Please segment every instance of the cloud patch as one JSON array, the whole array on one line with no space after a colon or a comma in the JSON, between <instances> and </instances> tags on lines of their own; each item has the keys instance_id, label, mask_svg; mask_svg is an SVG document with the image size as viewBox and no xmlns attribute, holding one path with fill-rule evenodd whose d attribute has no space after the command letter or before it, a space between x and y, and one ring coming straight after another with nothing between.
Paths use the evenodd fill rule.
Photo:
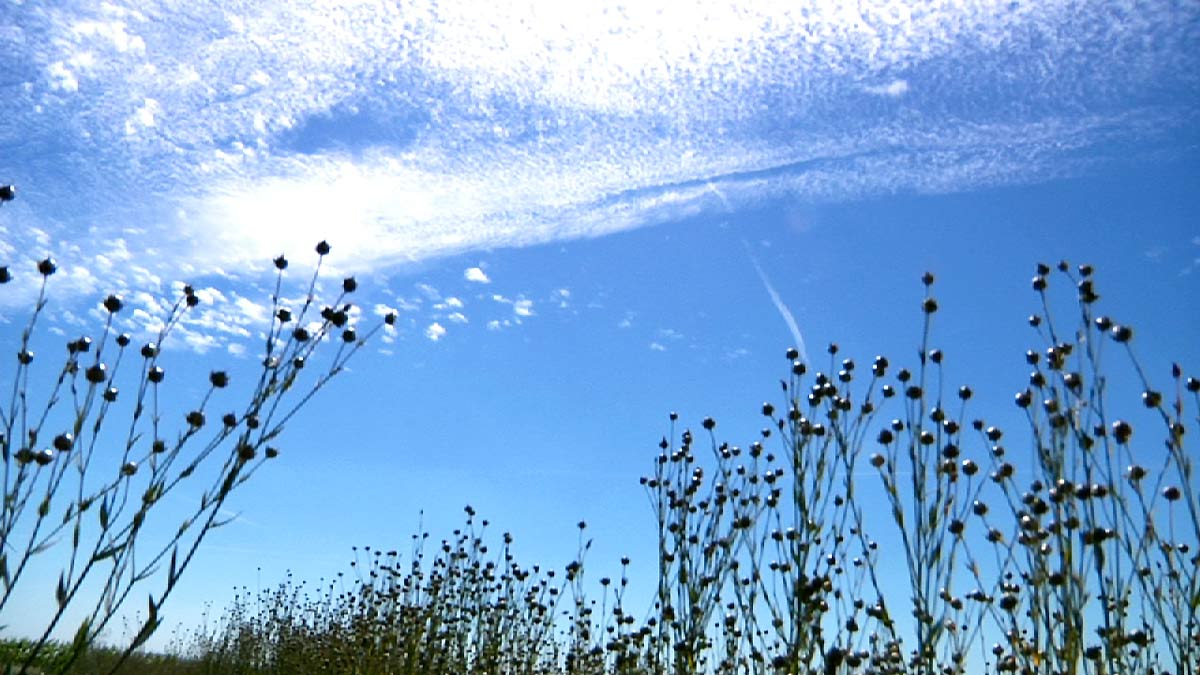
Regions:
<instances>
[{"instance_id":1,"label":"cloud patch","mask_svg":"<svg viewBox=\"0 0 1200 675\"><path fill-rule=\"evenodd\" d=\"M467 281L485 284L490 283L491 280L487 274L479 267L471 267L464 271L464 277Z\"/></svg>"},{"instance_id":2,"label":"cloud patch","mask_svg":"<svg viewBox=\"0 0 1200 675\"><path fill-rule=\"evenodd\" d=\"M1200 55L1194 48L1200 5L1154 0L1138 4L1133 22L1125 3L932 1L920 7L892 0L851 11L830 3L645 2L618 7L600 0L483 5L461 0L224 3L198 0L185 9L147 8L141 1L14 4L0 38L1 173L22 185L22 206L2 215L21 218L14 245L32 244L35 229L50 234L46 247L65 263L88 267L110 240L126 237L133 264L114 266L109 275L131 285L134 265L153 275L258 272L280 251L306 250L323 238L336 246L330 263L347 272L392 267L468 251L594 237L784 195L807 201L842 201L898 192L949 192L1077 175L1124 158L1186 152L1172 135L1195 124ZM466 280L487 283L483 268L470 268Z\"/></svg>"}]
</instances>

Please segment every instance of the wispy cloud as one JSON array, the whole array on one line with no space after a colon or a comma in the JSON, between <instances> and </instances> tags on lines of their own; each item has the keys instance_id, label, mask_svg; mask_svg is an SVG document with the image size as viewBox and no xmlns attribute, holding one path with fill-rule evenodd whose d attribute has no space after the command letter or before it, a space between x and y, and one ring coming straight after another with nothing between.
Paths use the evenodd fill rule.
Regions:
<instances>
[{"instance_id":1,"label":"wispy cloud","mask_svg":"<svg viewBox=\"0 0 1200 675\"><path fill-rule=\"evenodd\" d=\"M1200 6L1161 0L1142 2L1132 23L1123 3L934 1L918 12L900 1L854 10L828 3L645 2L615 8L602 0L484 4L455 0L257 3L235 6L201 0L178 12L128 0L66 2L14 5L0 39L11 73L0 84L0 174L22 185L22 199L2 215L13 224L5 237L16 250L46 250L86 266L115 239L125 237L131 262L76 280L78 289L172 275L252 270L280 252L306 251L320 238L335 242L333 264L348 270L389 266L470 250L600 236L711 209L712 192L732 206L783 194L823 202L897 191L938 192L1045 179L1084 172L1111 158L1105 147L1163 150L1172 131L1193 122L1200 56L1192 47ZM485 281L481 267L466 278Z\"/></svg>"},{"instance_id":2,"label":"wispy cloud","mask_svg":"<svg viewBox=\"0 0 1200 675\"><path fill-rule=\"evenodd\" d=\"M877 95L895 98L905 95L909 91L909 86L907 81L903 79L896 79L886 84L867 86L863 88L866 92Z\"/></svg>"}]
</instances>

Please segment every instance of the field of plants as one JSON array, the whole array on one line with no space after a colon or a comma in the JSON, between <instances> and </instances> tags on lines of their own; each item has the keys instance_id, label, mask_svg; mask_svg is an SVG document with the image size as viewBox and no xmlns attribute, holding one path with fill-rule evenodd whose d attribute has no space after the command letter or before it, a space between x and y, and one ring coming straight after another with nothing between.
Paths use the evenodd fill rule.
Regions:
<instances>
[{"instance_id":1,"label":"field of plants","mask_svg":"<svg viewBox=\"0 0 1200 675\"><path fill-rule=\"evenodd\" d=\"M214 625L178 631L167 654L148 654L142 646L160 627L159 612L219 517L221 505L277 453L270 442L373 335L350 321L353 277L327 305L316 298L318 269L298 306L282 299L277 278L260 379L240 408L221 415L209 403L229 378L216 370L180 435L161 433L157 390L166 378L158 347L199 299L189 286L169 308L156 341L138 346L112 326L124 303L116 294L102 300L108 319L94 336L70 340L45 403L26 396L35 358L30 348L57 265L47 257L30 270L0 269L0 283L19 273L39 274L42 287L4 375L13 388L0 414L5 496L0 521L0 613L27 572L56 541L69 545L55 595L59 608L38 639L0 642L0 666L17 673L345 673L364 674L737 673L908 674L981 673L1200 673L1200 497L1185 440L1200 411L1200 381L1175 364L1169 374L1144 371L1133 328L1100 311L1098 283L1089 265L1036 265L1027 384L1011 399L1025 420L1021 428L1002 429L973 407L973 389L947 383L935 328L939 308L932 273L914 302L923 337L913 364L844 355L834 343L812 364L789 348L775 399L761 404L761 436L740 444L724 440L713 417L691 426L674 414L640 481L649 500L644 527L658 538L656 567L636 573L654 580L650 607L629 601L630 563L608 578L589 572L587 524L580 522L575 561L558 569L516 559L513 534L498 533L468 505L462 527L450 533L417 532L402 548L359 549L345 584L288 579L268 591L236 597ZM181 484L209 480L199 505L177 532L146 537L147 515ZM128 644L102 644L121 608L149 591L148 613ZM91 459L115 426L124 456L115 475L102 475ZM50 639L69 608L85 604L85 619L66 644ZM65 430L44 430L46 419L70 419ZM883 497L864 497L864 480L881 487ZM289 261L274 260L281 277Z\"/></svg>"}]
</instances>

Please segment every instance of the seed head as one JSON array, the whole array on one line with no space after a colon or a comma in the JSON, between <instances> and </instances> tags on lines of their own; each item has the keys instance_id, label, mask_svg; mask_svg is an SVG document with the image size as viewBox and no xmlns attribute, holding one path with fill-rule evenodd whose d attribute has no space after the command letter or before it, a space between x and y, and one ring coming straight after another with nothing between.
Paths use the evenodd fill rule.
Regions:
<instances>
[{"instance_id":1,"label":"seed head","mask_svg":"<svg viewBox=\"0 0 1200 675\"><path fill-rule=\"evenodd\" d=\"M348 344L354 343L357 339L356 331L352 328L348 328L343 331L342 336L342 341Z\"/></svg>"},{"instance_id":2,"label":"seed head","mask_svg":"<svg viewBox=\"0 0 1200 675\"><path fill-rule=\"evenodd\" d=\"M1181 497L1181 490L1176 486L1169 486L1164 488L1162 492L1163 497L1169 501L1173 502L1177 500Z\"/></svg>"},{"instance_id":3,"label":"seed head","mask_svg":"<svg viewBox=\"0 0 1200 675\"><path fill-rule=\"evenodd\" d=\"M138 464L133 461L129 461L124 464L121 468L121 475L128 477L132 476L136 474L138 469Z\"/></svg>"},{"instance_id":4,"label":"seed head","mask_svg":"<svg viewBox=\"0 0 1200 675\"><path fill-rule=\"evenodd\" d=\"M330 244L326 241L322 240L315 246L316 253L320 256L326 255L330 252L331 248Z\"/></svg>"},{"instance_id":5,"label":"seed head","mask_svg":"<svg viewBox=\"0 0 1200 675\"><path fill-rule=\"evenodd\" d=\"M225 427L230 428L235 427L238 422L237 416L233 413L226 413L222 418L222 422Z\"/></svg>"},{"instance_id":6,"label":"seed head","mask_svg":"<svg viewBox=\"0 0 1200 675\"><path fill-rule=\"evenodd\" d=\"M265 451L265 456L269 459L273 459L279 455L279 451L276 447L268 446Z\"/></svg>"},{"instance_id":7,"label":"seed head","mask_svg":"<svg viewBox=\"0 0 1200 675\"><path fill-rule=\"evenodd\" d=\"M922 306L924 313L929 314L935 313L938 309L938 303L934 298L930 297L925 299Z\"/></svg>"},{"instance_id":8,"label":"seed head","mask_svg":"<svg viewBox=\"0 0 1200 675\"><path fill-rule=\"evenodd\" d=\"M229 383L229 375L224 371L211 371L209 377L211 385L216 388L225 388Z\"/></svg>"},{"instance_id":9,"label":"seed head","mask_svg":"<svg viewBox=\"0 0 1200 675\"><path fill-rule=\"evenodd\" d=\"M284 255L280 255L273 260L274 266L279 270L283 270L287 268L289 263Z\"/></svg>"},{"instance_id":10,"label":"seed head","mask_svg":"<svg viewBox=\"0 0 1200 675\"><path fill-rule=\"evenodd\" d=\"M104 308L110 313L115 313L120 311L123 307L123 301L121 297L113 293L106 297L103 303Z\"/></svg>"},{"instance_id":11,"label":"seed head","mask_svg":"<svg viewBox=\"0 0 1200 675\"><path fill-rule=\"evenodd\" d=\"M151 342L144 345L141 349L141 355L145 358L152 358L157 356L159 352L159 349L156 343Z\"/></svg>"},{"instance_id":12,"label":"seed head","mask_svg":"<svg viewBox=\"0 0 1200 675\"><path fill-rule=\"evenodd\" d=\"M110 386L103 392L102 396L105 401L111 402L115 402L118 398L119 390L116 386Z\"/></svg>"},{"instance_id":13,"label":"seed head","mask_svg":"<svg viewBox=\"0 0 1200 675\"><path fill-rule=\"evenodd\" d=\"M930 272L926 271L922 276L922 283L926 286L930 286L934 283L935 279L934 275Z\"/></svg>"},{"instance_id":14,"label":"seed head","mask_svg":"<svg viewBox=\"0 0 1200 675\"><path fill-rule=\"evenodd\" d=\"M389 326L394 326L396 319L396 312L390 312L384 316L384 320L385 324Z\"/></svg>"},{"instance_id":15,"label":"seed head","mask_svg":"<svg viewBox=\"0 0 1200 675\"><path fill-rule=\"evenodd\" d=\"M107 377L107 370L105 364L99 363L88 368L85 372L86 379L90 383L96 384L103 383Z\"/></svg>"},{"instance_id":16,"label":"seed head","mask_svg":"<svg viewBox=\"0 0 1200 675\"><path fill-rule=\"evenodd\" d=\"M47 465L53 461L55 455L53 450L47 448L35 453L34 459L38 465L43 466Z\"/></svg>"},{"instance_id":17,"label":"seed head","mask_svg":"<svg viewBox=\"0 0 1200 675\"><path fill-rule=\"evenodd\" d=\"M0 185L0 203L6 203L15 199L16 193L16 186L9 184Z\"/></svg>"},{"instance_id":18,"label":"seed head","mask_svg":"<svg viewBox=\"0 0 1200 675\"><path fill-rule=\"evenodd\" d=\"M37 266L37 270L43 277L47 277L53 274L57 271L57 265L53 258L48 257L38 262Z\"/></svg>"},{"instance_id":19,"label":"seed head","mask_svg":"<svg viewBox=\"0 0 1200 675\"><path fill-rule=\"evenodd\" d=\"M1112 434L1114 438L1118 443L1123 444L1127 443L1132 434L1132 426L1127 422L1122 420L1112 423Z\"/></svg>"},{"instance_id":20,"label":"seed head","mask_svg":"<svg viewBox=\"0 0 1200 675\"><path fill-rule=\"evenodd\" d=\"M165 376L165 372L162 367L155 366L149 370L148 378L151 383L157 384L162 382Z\"/></svg>"},{"instance_id":21,"label":"seed head","mask_svg":"<svg viewBox=\"0 0 1200 675\"><path fill-rule=\"evenodd\" d=\"M186 421L191 427L198 428L203 426L205 422L205 416L201 411L195 410L188 413L186 417Z\"/></svg>"},{"instance_id":22,"label":"seed head","mask_svg":"<svg viewBox=\"0 0 1200 675\"><path fill-rule=\"evenodd\" d=\"M348 277L343 280L342 286L344 293L352 293L357 289L358 285L356 279L353 277Z\"/></svg>"},{"instance_id":23,"label":"seed head","mask_svg":"<svg viewBox=\"0 0 1200 675\"><path fill-rule=\"evenodd\" d=\"M1133 330L1129 326L1117 324L1114 324L1110 330L1110 334L1115 341L1119 343L1126 343L1133 338Z\"/></svg>"},{"instance_id":24,"label":"seed head","mask_svg":"<svg viewBox=\"0 0 1200 675\"><path fill-rule=\"evenodd\" d=\"M292 315L290 310L286 308L280 308L276 314L277 319L282 323L287 323L292 319Z\"/></svg>"},{"instance_id":25,"label":"seed head","mask_svg":"<svg viewBox=\"0 0 1200 675\"><path fill-rule=\"evenodd\" d=\"M118 346L123 348L129 345L131 341L131 336L127 333L122 333L116 338L116 342Z\"/></svg>"},{"instance_id":26,"label":"seed head","mask_svg":"<svg viewBox=\"0 0 1200 675\"><path fill-rule=\"evenodd\" d=\"M56 450L60 452L67 452L71 450L75 439L71 433L63 433L57 435L53 440L53 445Z\"/></svg>"},{"instance_id":27,"label":"seed head","mask_svg":"<svg viewBox=\"0 0 1200 675\"><path fill-rule=\"evenodd\" d=\"M239 458L244 461L249 461L255 458L256 454L256 450L253 445L247 443L243 443L239 445L237 450Z\"/></svg>"},{"instance_id":28,"label":"seed head","mask_svg":"<svg viewBox=\"0 0 1200 675\"><path fill-rule=\"evenodd\" d=\"M34 352L28 350L24 350L18 353L18 359L19 363L23 365L27 365L31 363L34 357Z\"/></svg>"},{"instance_id":29,"label":"seed head","mask_svg":"<svg viewBox=\"0 0 1200 675\"><path fill-rule=\"evenodd\" d=\"M7 266L0 266L0 284L8 283L12 280L12 276Z\"/></svg>"}]
</instances>

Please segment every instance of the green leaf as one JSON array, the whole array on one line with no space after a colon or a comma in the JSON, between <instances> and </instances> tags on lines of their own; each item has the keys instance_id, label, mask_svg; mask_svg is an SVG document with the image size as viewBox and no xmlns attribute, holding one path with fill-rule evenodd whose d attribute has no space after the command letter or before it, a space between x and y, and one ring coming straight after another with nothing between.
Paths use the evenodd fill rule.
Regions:
<instances>
[{"instance_id":1,"label":"green leaf","mask_svg":"<svg viewBox=\"0 0 1200 675\"><path fill-rule=\"evenodd\" d=\"M124 549L125 544L118 544L105 548L93 556L93 562L97 562L114 556Z\"/></svg>"},{"instance_id":2,"label":"green leaf","mask_svg":"<svg viewBox=\"0 0 1200 675\"><path fill-rule=\"evenodd\" d=\"M60 572L60 576L56 588L56 599L60 609L66 605L68 601L68 596L64 573Z\"/></svg>"},{"instance_id":3,"label":"green leaf","mask_svg":"<svg viewBox=\"0 0 1200 675\"><path fill-rule=\"evenodd\" d=\"M85 618L76 632L73 639L72 646L73 650L77 657L82 655L87 648L90 641L89 637L90 629L90 620Z\"/></svg>"}]
</instances>

